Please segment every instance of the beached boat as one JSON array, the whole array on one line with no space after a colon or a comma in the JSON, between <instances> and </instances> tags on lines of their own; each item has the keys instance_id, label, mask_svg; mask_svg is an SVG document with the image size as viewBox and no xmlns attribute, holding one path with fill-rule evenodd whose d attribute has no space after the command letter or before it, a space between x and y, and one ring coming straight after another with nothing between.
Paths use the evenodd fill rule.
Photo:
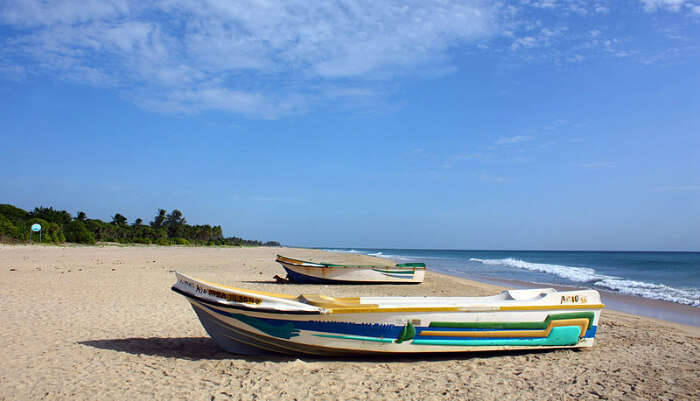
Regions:
<instances>
[{"instance_id":1,"label":"beached boat","mask_svg":"<svg viewBox=\"0 0 700 401\"><path fill-rule=\"evenodd\" d=\"M588 290L561 292L551 289L508 290L494 296L482 297L377 297L337 298L320 295L305 295L296 296L235 288L200 280L176 272L177 283L171 288L188 299L205 329L221 348L230 352L247 354L268 351L291 354L332 355L378 354L443 353L455 352L589 347L593 345L602 305L598 291Z\"/></svg>"},{"instance_id":2,"label":"beached boat","mask_svg":"<svg viewBox=\"0 0 700 401\"><path fill-rule=\"evenodd\" d=\"M276 261L281 264L287 272L289 280L296 283L316 283L335 284L368 283L376 284L380 283L409 284L418 284L424 281L426 268L424 263L408 263L392 265L346 265L309 262L277 255Z\"/></svg>"}]
</instances>

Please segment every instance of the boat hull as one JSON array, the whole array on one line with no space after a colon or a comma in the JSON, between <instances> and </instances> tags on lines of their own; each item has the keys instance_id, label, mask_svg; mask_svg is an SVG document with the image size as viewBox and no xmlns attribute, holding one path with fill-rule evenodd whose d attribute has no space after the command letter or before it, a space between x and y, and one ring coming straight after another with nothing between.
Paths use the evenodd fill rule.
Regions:
<instances>
[{"instance_id":1,"label":"boat hull","mask_svg":"<svg viewBox=\"0 0 700 401\"><path fill-rule=\"evenodd\" d=\"M337 265L308 262L284 257L278 255L277 262L281 264L287 273L289 280L296 283L305 284L419 284L424 281L425 273L425 265L416 263L406 264L400 264L392 266L369 266Z\"/></svg>"},{"instance_id":2,"label":"boat hull","mask_svg":"<svg viewBox=\"0 0 700 401\"><path fill-rule=\"evenodd\" d=\"M450 302L448 298L408 298L400 307L401 297L353 298L336 299L322 296L280 297L275 305L276 294L254 292L215 285L180 275L173 289L187 298L207 332L221 348L229 352L245 354L271 352L287 354L326 355L405 354L547 349L552 348L576 348L593 346L601 307L595 290L548 294L547 298L570 297L586 298L586 303L544 305L540 302L527 305L515 300L500 300L497 295L481 302L465 298L454 298L458 302ZM372 304L377 301L385 300L386 304Z\"/></svg>"}]
</instances>

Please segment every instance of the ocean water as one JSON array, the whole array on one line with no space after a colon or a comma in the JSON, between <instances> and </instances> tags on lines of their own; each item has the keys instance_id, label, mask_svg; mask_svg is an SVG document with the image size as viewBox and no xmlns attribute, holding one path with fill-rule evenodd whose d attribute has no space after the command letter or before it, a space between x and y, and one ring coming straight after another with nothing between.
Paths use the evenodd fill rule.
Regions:
<instances>
[{"instance_id":1,"label":"ocean water","mask_svg":"<svg viewBox=\"0 0 700 401\"><path fill-rule=\"evenodd\" d=\"M513 280L541 284L564 285L592 288L626 295L671 302L700 308L700 252L603 252L581 251L488 251L456 250L374 249L355 248L336 249L326 249L333 251L356 253L389 258L401 263L412 262L423 262L432 270L452 275L485 280Z\"/></svg>"}]
</instances>

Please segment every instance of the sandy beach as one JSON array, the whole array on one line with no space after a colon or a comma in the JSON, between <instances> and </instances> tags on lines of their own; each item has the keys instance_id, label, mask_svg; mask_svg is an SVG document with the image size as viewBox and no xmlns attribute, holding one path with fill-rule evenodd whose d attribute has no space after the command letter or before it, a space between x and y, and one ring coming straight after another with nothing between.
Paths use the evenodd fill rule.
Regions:
<instances>
[{"instance_id":1,"label":"sandy beach","mask_svg":"<svg viewBox=\"0 0 700 401\"><path fill-rule=\"evenodd\" d=\"M475 296L496 294L503 288L430 272L422 285L349 286L276 284L271 277L284 272L274 260L277 253L304 259L356 263L377 262L374 257L292 248L212 248L137 246L0 246L0 296L2 356L0 367L0 400L80 399L277 400L339 399L348 400L433 400L456 399L493 400L563 399L688 400L700 398L700 329L604 309L594 348L587 350L559 350L546 352L457 354L416 358L322 358L275 356L239 356L221 351L206 334L185 298L170 291L175 271L234 286L292 294L317 293L342 296L365 295L394 295Z\"/></svg>"}]
</instances>

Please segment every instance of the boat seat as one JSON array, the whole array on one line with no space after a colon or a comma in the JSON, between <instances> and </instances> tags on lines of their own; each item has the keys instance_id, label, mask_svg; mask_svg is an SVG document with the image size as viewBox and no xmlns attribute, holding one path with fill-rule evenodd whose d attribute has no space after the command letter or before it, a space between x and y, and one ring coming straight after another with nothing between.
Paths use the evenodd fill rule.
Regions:
<instances>
[{"instance_id":1,"label":"boat seat","mask_svg":"<svg viewBox=\"0 0 700 401\"><path fill-rule=\"evenodd\" d=\"M316 294L304 294L299 296L297 300L304 303L315 306L329 309L354 308L360 307L367 308L379 307L375 304L362 304L360 297L332 297Z\"/></svg>"},{"instance_id":2,"label":"boat seat","mask_svg":"<svg viewBox=\"0 0 700 401\"><path fill-rule=\"evenodd\" d=\"M511 290L504 291L502 294L505 295L505 299L520 301L533 300L543 298L548 295L557 291L551 287L546 289L533 289Z\"/></svg>"}]
</instances>

